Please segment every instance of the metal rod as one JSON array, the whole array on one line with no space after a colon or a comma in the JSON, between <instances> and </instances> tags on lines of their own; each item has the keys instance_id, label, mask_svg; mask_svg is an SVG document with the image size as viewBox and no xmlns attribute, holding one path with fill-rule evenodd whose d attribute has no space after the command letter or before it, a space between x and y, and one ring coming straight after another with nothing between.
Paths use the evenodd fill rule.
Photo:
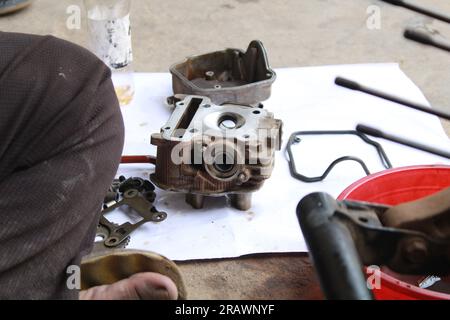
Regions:
<instances>
[{"instance_id":1,"label":"metal rod","mask_svg":"<svg viewBox=\"0 0 450 320\"><path fill-rule=\"evenodd\" d=\"M445 158L450 159L450 152L440 149L432 147L422 144L409 140L389 134L382 131L369 126L359 124L356 129L357 131L367 135L391 141L397 143L429 153L440 156Z\"/></svg>"},{"instance_id":2,"label":"metal rod","mask_svg":"<svg viewBox=\"0 0 450 320\"><path fill-rule=\"evenodd\" d=\"M415 2L407 0L381 0L384 2L391 3L389 4L400 6L435 19L448 23L450 23L450 16L446 14L440 12L432 8L428 8L422 5L420 5Z\"/></svg>"},{"instance_id":3,"label":"metal rod","mask_svg":"<svg viewBox=\"0 0 450 320\"><path fill-rule=\"evenodd\" d=\"M122 156L121 160L121 164L144 164L142 163L149 164L156 164L156 159L154 156L144 155L139 155L137 156Z\"/></svg>"},{"instance_id":4,"label":"metal rod","mask_svg":"<svg viewBox=\"0 0 450 320\"><path fill-rule=\"evenodd\" d=\"M378 90L367 87L358 83L357 82L340 77L335 78L335 84L344 87L348 89L354 90L366 93L370 95L374 96L393 102L397 103L410 108L430 114L434 115L447 120L450 120L450 114L439 110L433 109L424 105L407 100Z\"/></svg>"},{"instance_id":5,"label":"metal rod","mask_svg":"<svg viewBox=\"0 0 450 320\"><path fill-rule=\"evenodd\" d=\"M418 42L422 44L429 45L446 51L450 52L450 42L443 39L441 39L437 38L430 34L425 31L411 28L409 28L405 30L404 35L405 38Z\"/></svg>"}]
</instances>

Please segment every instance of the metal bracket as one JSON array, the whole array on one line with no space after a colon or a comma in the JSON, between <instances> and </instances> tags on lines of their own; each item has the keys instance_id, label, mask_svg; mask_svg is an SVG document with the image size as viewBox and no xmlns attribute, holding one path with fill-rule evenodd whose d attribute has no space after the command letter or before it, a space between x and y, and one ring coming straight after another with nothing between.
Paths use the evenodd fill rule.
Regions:
<instances>
[{"instance_id":1,"label":"metal bracket","mask_svg":"<svg viewBox=\"0 0 450 320\"><path fill-rule=\"evenodd\" d=\"M103 216L101 217L100 224L105 225L107 220L104 215L122 206L128 206L137 212L143 219L135 224L127 222L113 229L108 238L104 240L107 247L115 247L122 243L131 233L144 224L148 222L162 222L167 218L167 214L164 212L160 212L136 189L130 189L124 192L122 200L108 207L103 210Z\"/></svg>"},{"instance_id":2,"label":"metal bracket","mask_svg":"<svg viewBox=\"0 0 450 320\"><path fill-rule=\"evenodd\" d=\"M118 179L114 180L104 199L104 204L97 231L97 236L102 238L103 241L95 243L94 251L100 251L105 249L118 248L125 248L130 239L130 234L147 222L154 222L158 223L163 221L167 218L167 214L156 209L153 204L156 198L155 187L150 181L140 178L131 178L127 179L123 176ZM109 221L104 215L122 206L127 206L135 211L142 219L142 220L134 224L127 222L121 225Z\"/></svg>"}]
</instances>

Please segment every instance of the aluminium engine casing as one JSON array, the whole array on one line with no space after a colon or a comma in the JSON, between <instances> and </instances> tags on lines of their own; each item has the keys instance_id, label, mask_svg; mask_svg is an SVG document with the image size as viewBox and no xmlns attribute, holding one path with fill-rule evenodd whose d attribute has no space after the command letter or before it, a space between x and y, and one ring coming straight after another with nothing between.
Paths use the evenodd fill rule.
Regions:
<instances>
[{"instance_id":1,"label":"aluminium engine casing","mask_svg":"<svg viewBox=\"0 0 450 320\"><path fill-rule=\"evenodd\" d=\"M162 189L185 193L187 202L195 208L202 208L204 196L220 196L229 195L233 206L241 210L248 210L251 206L251 194L261 188L265 180L269 178L273 170L276 150L280 150L282 134L282 121L274 118L273 114L263 109L244 105L230 104L214 105L209 98L200 96L187 96L182 100L178 102L172 115L166 125L162 128L160 133L152 134L151 143L157 147L157 156L155 173L151 175L152 181Z\"/></svg>"}]
</instances>

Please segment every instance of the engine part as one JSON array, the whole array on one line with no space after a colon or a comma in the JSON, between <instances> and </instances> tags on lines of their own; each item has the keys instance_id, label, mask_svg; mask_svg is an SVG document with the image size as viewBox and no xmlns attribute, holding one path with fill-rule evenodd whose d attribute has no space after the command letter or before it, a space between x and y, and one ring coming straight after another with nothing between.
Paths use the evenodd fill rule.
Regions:
<instances>
[{"instance_id":1,"label":"engine part","mask_svg":"<svg viewBox=\"0 0 450 320\"><path fill-rule=\"evenodd\" d=\"M118 191L123 194L124 193L131 189L134 189L140 192L144 192L144 194L152 193L155 189L154 185L149 181L141 178L132 178L126 179L123 176L119 178L121 182L118 188ZM149 201L152 202L154 201Z\"/></svg>"},{"instance_id":2,"label":"engine part","mask_svg":"<svg viewBox=\"0 0 450 320\"><path fill-rule=\"evenodd\" d=\"M367 175L371 174L366 164L359 158L352 156L345 156L335 160L328 167L321 176L315 177L308 177L297 172L295 158L292 151L292 145L296 144L301 142L301 136L322 135L355 135L362 139L366 143L375 147L383 165L387 169L392 168L392 165L384 150L380 144L370 139L365 135L357 131L350 130L346 131L299 131L292 134L288 142L286 149L288 156L289 167L292 177L304 182L310 183L323 181L337 164L346 161L353 161L359 163Z\"/></svg>"},{"instance_id":3,"label":"engine part","mask_svg":"<svg viewBox=\"0 0 450 320\"><path fill-rule=\"evenodd\" d=\"M101 241L97 241L94 243L94 247L92 251L93 253L105 251L112 248L105 245L105 241L110 238L110 236L114 230L118 229L120 227L117 223L112 223L104 217L102 216L101 220L98 226L97 225L96 238L101 238ZM122 249L126 248L130 240L130 236L128 236L116 246L113 248Z\"/></svg>"},{"instance_id":4,"label":"engine part","mask_svg":"<svg viewBox=\"0 0 450 320\"><path fill-rule=\"evenodd\" d=\"M214 104L233 103L248 105L256 105L270 97L272 84L276 79L276 73L270 68L265 48L260 41L255 40L251 42L246 52L238 49L229 49L197 56L193 56L180 63L176 64L170 68L173 78L173 88L174 94L197 95L209 97Z\"/></svg>"},{"instance_id":5,"label":"engine part","mask_svg":"<svg viewBox=\"0 0 450 320\"><path fill-rule=\"evenodd\" d=\"M146 251L128 250L115 250L111 252L95 253L83 258L81 265L81 290L86 290L96 286L109 285L130 277L136 274L150 272L161 274L170 278L174 283L178 290L178 300L183 300L187 299L187 291L180 271L177 265L172 261L156 253Z\"/></svg>"},{"instance_id":6,"label":"engine part","mask_svg":"<svg viewBox=\"0 0 450 320\"><path fill-rule=\"evenodd\" d=\"M122 176L118 179L114 180L105 198L102 213L97 230L96 236L102 238L102 241L97 241L94 246L94 251L98 252L110 248L125 248L128 244L130 240L130 234L147 222L163 222L167 217L166 212L159 212L153 205L156 195L154 191L155 187L150 181L140 178L126 178ZM104 215L122 206L127 206L131 208L142 217L142 220L135 224L127 222L121 225L116 224L108 220Z\"/></svg>"},{"instance_id":7,"label":"engine part","mask_svg":"<svg viewBox=\"0 0 450 320\"><path fill-rule=\"evenodd\" d=\"M231 104L217 105L213 104L209 98L198 96L189 96L179 102L167 124L162 128L161 133L153 134L151 140L152 144L157 146L157 157L155 173L151 175L152 181L159 187L163 189L187 194L186 199L194 208L202 208L204 196L219 196L230 195L232 206L241 210L248 210L251 206L251 193L257 191L270 176L274 165L275 151L280 149L282 133L282 124L281 120L274 119L273 114L265 110L242 105Z\"/></svg>"},{"instance_id":8,"label":"engine part","mask_svg":"<svg viewBox=\"0 0 450 320\"><path fill-rule=\"evenodd\" d=\"M366 280L362 272L362 265L385 265L396 272L404 274L424 274L445 275L450 272L450 230L449 226L450 216L450 188L425 198L393 207L361 202L344 201L339 202L326 193L313 193L302 199L297 208L297 215L304 236L315 264L323 289L328 299L371 299L372 295L367 286Z\"/></svg>"},{"instance_id":9,"label":"engine part","mask_svg":"<svg viewBox=\"0 0 450 320\"><path fill-rule=\"evenodd\" d=\"M123 198L114 204L103 209L103 215L108 213L122 206L128 206L138 213L143 219L135 224L128 222L125 223L116 228L108 227L111 231L108 238L105 239L104 244L108 247L116 247L122 243L133 232L147 222L162 222L167 218L167 214L164 212L159 212L143 194L136 189L128 189L123 194ZM104 216L100 220L100 225L105 225L106 221Z\"/></svg>"}]
</instances>

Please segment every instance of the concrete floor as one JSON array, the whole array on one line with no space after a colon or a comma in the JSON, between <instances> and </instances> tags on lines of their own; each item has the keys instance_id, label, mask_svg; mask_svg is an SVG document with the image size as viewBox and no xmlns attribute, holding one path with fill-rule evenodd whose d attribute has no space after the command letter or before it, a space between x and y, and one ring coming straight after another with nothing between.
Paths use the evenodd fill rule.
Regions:
<instances>
[{"instance_id":1,"label":"concrete floor","mask_svg":"<svg viewBox=\"0 0 450 320\"><path fill-rule=\"evenodd\" d=\"M314 0L306 1L284 0L201 0L189 1L163 0L138 0L133 3L132 15L135 62L134 69L140 72L166 72L171 64L178 61L188 55L202 53L227 47L245 48L252 39L261 39L268 50L270 61L273 67L311 66L317 65L372 62L399 62L402 68L423 91L432 105L450 111L450 91L447 86L450 81L450 54L436 49L422 46L402 38L402 33L405 26L423 21L450 38L450 27L440 22L430 20L414 13L376 0ZM17 14L0 18L0 30L41 34L51 34L86 46L86 26L83 13L81 30L69 30L66 26L66 9L71 5L83 5L83 0L35 0L32 6ZM366 27L367 7L374 4L381 8L381 30L370 30ZM450 13L450 1L428 0L421 2Z\"/></svg>"},{"instance_id":2,"label":"concrete floor","mask_svg":"<svg viewBox=\"0 0 450 320\"><path fill-rule=\"evenodd\" d=\"M448 87L450 80L450 54L436 49L425 47L403 39L402 32L407 25L423 22L439 30L445 37L450 38L450 26L428 19L409 11L374 0L311 0L307 1L291 0L177 0L134 0L132 16L135 61L134 68L140 72L166 72L171 64L180 60L188 55L202 53L227 47L245 48L252 39L261 39L268 51L272 67L314 66L318 65L373 62L399 62L406 73L423 91L432 104L450 112L450 91ZM41 34L51 34L83 45L87 44L84 17L81 30L67 30L66 25L66 10L69 5L82 5L82 0L35 0L32 6L21 12L0 18L0 30ZM191 297L260 298L271 298L269 291L268 296L251 294L252 290L259 291L258 286L251 287L251 281L246 282L247 292L236 292L234 286L228 287L228 294L220 287L229 284L229 278L220 279L220 272L227 273L239 285L239 266L232 264L220 267L211 262L210 270L199 263L192 265L187 277L192 287ZM381 8L381 30L369 30L366 25L368 6L376 4ZM439 0L422 0L421 2L450 13L450 2ZM208 269L219 275L211 280L209 287L199 285ZM260 273L265 267L252 261L247 263L254 274ZM281 298L299 297L287 294L280 286ZM299 266L308 269L311 275L311 265L302 261ZM277 259L272 257L265 262L269 267ZM289 268L289 260L277 268ZM299 287L306 288L311 284L299 283ZM284 285L289 286L292 281L286 280ZM450 132L450 126L446 122L447 132ZM267 277L264 282L271 283Z\"/></svg>"}]
</instances>

